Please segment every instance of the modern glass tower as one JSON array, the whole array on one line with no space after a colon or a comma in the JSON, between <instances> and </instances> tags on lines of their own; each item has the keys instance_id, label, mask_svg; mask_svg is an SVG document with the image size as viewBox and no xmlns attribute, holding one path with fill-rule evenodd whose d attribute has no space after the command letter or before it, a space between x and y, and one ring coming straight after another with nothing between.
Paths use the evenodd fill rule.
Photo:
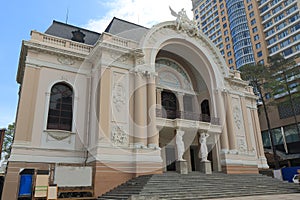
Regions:
<instances>
[{"instance_id":1,"label":"modern glass tower","mask_svg":"<svg viewBox=\"0 0 300 200\"><path fill-rule=\"evenodd\" d=\"M286 1L280 0L263 0L259 1L249 0L192 0L194 17L198 24L198 28L204 32L220 50L226 61L228 66L232 69L237 69L244 65L254 63L266 63L268 57L280 53L287 58L295 55L300 54L300 22L299 11L300 3L296 0L290 0Z\"/></svg>"}]
</instances>

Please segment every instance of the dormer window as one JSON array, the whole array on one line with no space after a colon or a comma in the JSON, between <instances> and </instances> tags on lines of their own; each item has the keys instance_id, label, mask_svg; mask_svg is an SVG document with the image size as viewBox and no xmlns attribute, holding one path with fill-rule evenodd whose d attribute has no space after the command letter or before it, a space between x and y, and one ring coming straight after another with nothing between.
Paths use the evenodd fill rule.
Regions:
<instances>
[{"instance_id":1,"label":"dormer window","mask_svg":"<svg viewBox=\"0 0 300 200\"><path fill-rule=\"evenodd\" d=\"M71 40L78 42L84 43L84 40L85 34L80 31L81 30L75 30L77 31L72 31L73 37L72 36Z\"/></svg>"}]
</instances>

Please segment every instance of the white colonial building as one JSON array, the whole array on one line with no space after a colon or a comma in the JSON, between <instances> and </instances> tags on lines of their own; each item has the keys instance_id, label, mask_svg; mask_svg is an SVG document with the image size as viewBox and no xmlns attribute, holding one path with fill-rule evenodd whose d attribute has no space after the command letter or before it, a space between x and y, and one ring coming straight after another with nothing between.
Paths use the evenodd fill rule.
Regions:
<instances>
[{"instance_id":1,"label":"white colonial building","mask_svg":"<svg viewBox=\"0 0 300 200\"><path fill-rule=\"evenodd\" d=\"M187 20L179 11L176 21L169 21L158 24L149 29L117 18L113 19L105 31L101 34L55 21L45 33L31 31L31 40L22 43L17 79L21 86L16 125L16 133L8 165L3 194L3 199L16 199L21 190L20 175L26 170L37 178L41 171L49 177L47 185L56 184L60 190L64 187L88 187L97 196L134 177L145 174L161 173L174 170L179 167L187 167L186 171L201 171L199 135L203 133L208 136L206 143L208 151L207 159L211 162L212 171L221 171L225 173L258 173L259 169L268 168L264 154L256 105L256 97L247 83L240 78L239 72L229 70L219 51L203 33L196 31L192 21ZM181 151L185 165L174 165ZM41 179L35 178L32 182L34 189ZM176 138L176 134L180 134L179 140L183 141L181 146ZM72 177L72 172L79 173Z\"/></svg>"}]
</instances>

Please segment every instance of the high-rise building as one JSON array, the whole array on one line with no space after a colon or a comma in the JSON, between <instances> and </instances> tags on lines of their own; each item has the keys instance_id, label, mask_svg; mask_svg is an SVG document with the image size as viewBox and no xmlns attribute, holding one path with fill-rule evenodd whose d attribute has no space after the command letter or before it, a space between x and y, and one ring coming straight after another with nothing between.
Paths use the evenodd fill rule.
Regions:
<instances>
[{"instance_id":1,"label":"high-rise building","mask_svg":"<svg viewBox=\"0 0 300 200\"><path fill-rule=\"evenodd\" d=\"M239 69L241 66L249 64L267 64L268 57L280 54L286 59L293 57L297 64L296 68L300 66L300 0L256 0L192 0L194 17L200 30L209 37L212 42L219 48L221 53L225 59L227 64L230 69ZM292 107L288 102L286 92L281 92L273 96L267 95L265 98L274 100L278 103L268 110L272 131L275 136L275 145L283 145L282 143L291 144L285 147L285 153L298 152L288 148L298 144L299 140L297 136L296 121L293 116ZM292 93L299 92L300 79L300 70L297 71L293 70L294 72L288 75L288 83ZM264 114L260 114L260 122L265 147L269 147L270 144L267 125ZM294 110L297 116L298 122L300 121L300 98L294 98ZM294 163L300 163L300 159ZM277 81L284 81L279 79Z\"/></svg>"},{"instance_id":2,"label":"high-rise building","mask_svg":"<svg viewBox=\"0 0 300 200\"><path fill-rule=\"evenodd\" d=\"M198 28L204 32L220 50L225 59L228 66L232 69L237 69L244 65L254 63L259 63L263 64L267 62L267 57L280 53L287 58L300 53L300 26L299 1L295 0L282 1L278 0L263 0L259 1L245 0L192 0L194 17L198 24Z\"/></svg>"}]
</instances>

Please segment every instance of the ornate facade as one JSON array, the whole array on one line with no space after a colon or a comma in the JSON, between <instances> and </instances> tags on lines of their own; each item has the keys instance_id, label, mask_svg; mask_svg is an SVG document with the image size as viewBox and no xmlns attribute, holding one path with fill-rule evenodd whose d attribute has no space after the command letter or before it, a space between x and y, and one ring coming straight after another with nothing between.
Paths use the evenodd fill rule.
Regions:
<instances>
[{"instance_id":1,"label":"ornate facade","mask_svg":"<svg viewBox=\"0 0 300 200\"><path fill-rule=\"evenodd\" d=\"M149 29L114 18L109 26L94 43L88 45L88 39L98 34L80 28L56 22L52 26L46 33L32 31L30 41L23 41L17 79L21 85L20 98L17 117L16 132L4 187L3 197L17 197L19 184L19 173L21 169L49 170L49 184L55 183L59 186L60 182L56 180L55 171L59 166L92 167L91 184L95 197L134 177L145 174L161 173L175 169L174 163L177 159L176 134L181 134L184 148L183 159L187 161L188 171L199 171L199 135L205 132L207 137L208 160L212 161L212 170L227 173L258 173L258 169L268 168L264 154L256 106L256 97L247 83L241 79L237 71L230 71L220 53L202 32L193 33L192 22L187 20L188 26L178 26L178 20L160 23ZM77 38L57 34L60 26L77 33ZM117 29L121 22L127 30ZM58 28L54 35L53 26Z\"/></svg>"}]
</instances>

